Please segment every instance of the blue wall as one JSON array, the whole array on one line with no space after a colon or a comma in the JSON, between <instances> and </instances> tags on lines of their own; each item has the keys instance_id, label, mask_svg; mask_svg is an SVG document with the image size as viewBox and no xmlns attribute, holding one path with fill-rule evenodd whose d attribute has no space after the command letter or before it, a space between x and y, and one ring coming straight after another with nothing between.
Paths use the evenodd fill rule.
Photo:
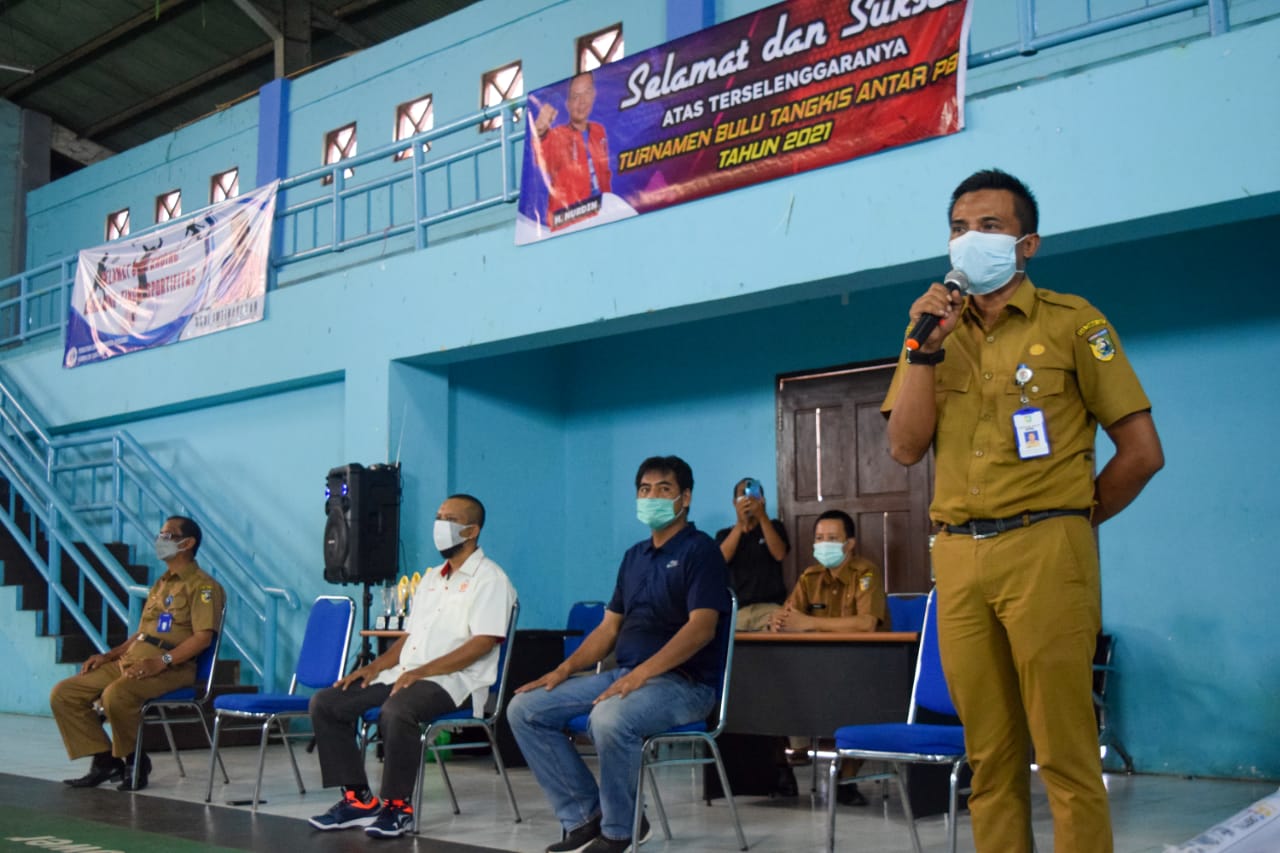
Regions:
<instances>
[{"instance_id":1,"label":"blue wall","mask_svg":"<svg viewBox=\"0 0 1280 853\"><path fill-rule=\"evenodd\" d=\"M306 598L327 590L320 577L321 486L329 466L400 459L404 466L403 551L410 570L435 560L428 522L443 496L458 489L480 495L491 511L482 544L509 571L523 597L525 627L557 625L574 599L607 597L621 550L644 534L632 512L634 466L649 453L680 453L696 470L693 519L709 530L729 523L728 488L744 473L762 477L775 500L774 380L777 373L894 356L910 301L944 268L946 195L972 169L998 164L1026 178L1042 199L1044 248L1031 272L1042 286L1083 293L1115 320L1152 397L1170 464L1133 507L1102 530L1105 621L1119 635L1118 726L1143 771L1280 778L1280 744L1274 739L1277 631L1263 595L1270 580L1260 512L1268 449L1234 434L1276 420L1276 395L1263 372L1276 353L1277 310L1253 294L1280 220L1278 17L1212 39L1168 34L1204 30L1186 18L973 72L964 133L516 250L509 210L498 210L429 249L338 269L269 294L266 322L66 372L57 341L40 341L5 355L4 367L59 431L123 424L176 470L243 539L265 571ZM519 55L531 89L568 75L575 36L623 19L629 53L665 39L663 3L521 2L478 4L435 25L300 78L290 87L289 173L317 165L323 131L355 117L373 145L388 139L395 104L429 90L436 94L438 124L474 110L480 73ZM98 240L105 212L164 191L178 163L205 182L236 152L244 179L256 161L255 109L247 104L30 194L32 263ZM974 44L1001 40L977 19ZM721 18L765 5L725 2ZM1222 97L1221 80L1251 81ZM1280 2L1239 4L1280 14Z\"/></svg>"}]
</instances>

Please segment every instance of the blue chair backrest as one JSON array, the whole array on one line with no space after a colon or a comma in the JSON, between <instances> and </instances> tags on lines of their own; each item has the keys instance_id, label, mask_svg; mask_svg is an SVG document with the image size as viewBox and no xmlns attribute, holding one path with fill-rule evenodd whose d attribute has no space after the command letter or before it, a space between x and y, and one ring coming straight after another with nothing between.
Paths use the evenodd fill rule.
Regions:
<instances>
[{"instance_id":1,"label":"blue chair backrest","mask_svg":"<svg viewBox=\"0 0 1280 853\"><path fill-rule=\"evenodd\" d=\"M503 642L499 644L499 656L497 666L498 677L489 689L490 695L501 696L505 688L508 671L508 656L511 645L514 641L520 606L519 600L513 602L509 617L506 634ZM485 709L473 709L477 716L484 716Z\"/></svg>"},{"instance_id":2,"label":"blue chair backrest","mask_svg":"<svg viewBox=\"0 0 1280 853\"><path fill-rule=\"evenodd\" d=\"M198 656L196 661L197 669L194 683L195 697L200 701L210 693L225 622L226 608L225 602L217 625L218 627L210 643Z\"/></svg>"},{"instance_id":3,"label":"blue chair backrest","mask_svg":"<svg viewBox=\"0 0 1280 853\"><path fill-rule=\"evenodd\" d=\"M924 624L921 636L915 683L913 690L912 703L909 720L914 721L916 707L926 708L933 712L955 716L956 710L949 694L941 663L937 635L936 589L928 595Z\"/></svg>"},{"instance_id":4,"label":"blue chair backrest","mask_svg":"<svg viewBox=\"0 0 1280 853\"><path fill-rule=\"evenodd\" d=\"M308 619L290 692L300 685L316 689L332 685L343 673L355 611L354 600L344 596L319 596L314 603Z\"/></svg>"},{"instance_id":5,"label":"blue chair backrest","mask_svg":"<svg viewBox=\"0 0 1280 853\"><path fill-rule=\"evenodd\" d=\"M603 621L606 605L604 601L580 601L571 606L567 620L566 629L572 631L582 631L581 635L575 636L566 636L564 640L564 651L566 659L577 650L585 638Z\"/></svg>"},{"instance_id":6,"label":"blue chair backrest","mask_svg":"<svg viewBox=\"0 0 1280 853\"><path fill-rule=\"evenodd\" d=\"M928 596L923 594L913 595L895 595L886 596L890 620L890 630L897 632L919 632L923 627Z\"/></svg>"}]
</instances>

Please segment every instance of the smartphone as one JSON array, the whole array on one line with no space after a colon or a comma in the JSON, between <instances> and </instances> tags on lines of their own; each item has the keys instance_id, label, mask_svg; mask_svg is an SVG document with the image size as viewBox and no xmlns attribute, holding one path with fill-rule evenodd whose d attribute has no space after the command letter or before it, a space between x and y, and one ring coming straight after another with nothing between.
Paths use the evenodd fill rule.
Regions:
<instances>
[{"instance_id":1,"label":"smartphone","mask_svg":"<svg viewBox=\"0 0 1280 853\"><path fill-rule=\"evenodd\" d=\"M758 500L763 500L763 489L760 483L756 480L752 478L748 478L744 484L743 497L752 498Z\"/></svg>"}]
</instances>

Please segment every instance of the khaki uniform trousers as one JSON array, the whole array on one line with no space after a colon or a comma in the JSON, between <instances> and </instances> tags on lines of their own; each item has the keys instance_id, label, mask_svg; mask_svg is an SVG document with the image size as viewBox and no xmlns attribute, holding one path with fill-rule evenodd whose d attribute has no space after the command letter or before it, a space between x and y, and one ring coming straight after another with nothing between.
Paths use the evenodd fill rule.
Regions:
<instances>
[{"instance_id":1,"label":"khaki uniform trousers","mask_svg":"<svg viewBox=\"0 0 1280 853\"><path fill-rule=\"evenodd\" d=\"M1102 777L1092 694L1092 662L1100 620L1100 581L1096 546L1090 523L1082 517L1057 517L980 541L964 534L939 534L932 549L938 592L938 624L941 658L951 694L965 728L966 749L975 775L969 805L976 848L979 853L1031 853L1030 764L1032 744L1053 815L1055 853L1110 853L1113 849L1108 800Z\"/></svg>"},{"instance_id":2,"label":"khaki uniform trousers","mask_svg":"<svg viewBox=\"0 0 1280 853\"><path fill-rule=\"evenodd\" d=\"M69 757L74 759L110 750L115 757L124 758L134 752L143 702L179 688L192 686L195 675L194 662L187 662L148 678L132 679L124 676L122 662L118 660L106 663L87 673L75 675L56 684L50 695L50 706ZM108 739L93 703L100 699L112 731L112 738Z\"/></svg>"},{"instance_id":3,"label":"khaki uniform trousers","mask_svg":"<svg viewBox=\"0 0 1280 853\"><path fill-rule=\"evenodd\" d=\"M783 607L774 603L764 602L744 606L739 609L736 621L735 630L745 632L767 632L772 615Z\"/></svg>"}]
</instances>

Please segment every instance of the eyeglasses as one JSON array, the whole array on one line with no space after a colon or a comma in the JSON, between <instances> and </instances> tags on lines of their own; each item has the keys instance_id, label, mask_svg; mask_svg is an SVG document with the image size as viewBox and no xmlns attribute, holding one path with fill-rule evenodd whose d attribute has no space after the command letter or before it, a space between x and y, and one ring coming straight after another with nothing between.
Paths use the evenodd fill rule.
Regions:
<instances>
[{"instance_id":1,"label":"eyeglasses","mask_svg":"<svg viewBox=\"0 0 1280 853\"><path fill-rule=\"evenodd\" d=\"M188 537L184 534L165 531L161 531L157 536L158 539L169 541L180 541Z\"/></svg>"}]
</instances>

